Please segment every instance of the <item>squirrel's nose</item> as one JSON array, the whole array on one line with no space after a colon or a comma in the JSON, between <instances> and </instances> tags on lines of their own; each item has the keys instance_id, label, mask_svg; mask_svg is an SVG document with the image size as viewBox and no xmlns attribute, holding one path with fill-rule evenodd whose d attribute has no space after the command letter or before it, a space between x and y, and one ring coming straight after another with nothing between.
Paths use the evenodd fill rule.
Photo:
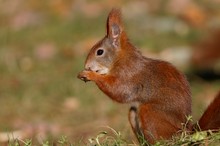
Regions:
<instances>
[{"instance_id":1,"label":"squirrel's nose","mask_svg":"<svg viewBox=\"0 0 220 146\"><path fill-rule=\"evenodd\" d=\"M100 66L98 64L90 63L91 64L87 64L86 63L85 68L86 71L90 71L97 72L98 73L100 69Z\"/></svg>"},{"instance_id":2,"label":"squirrel's nose","mask_svg":"<svg viewBox=\"0 0 220 146\"><path fill-rule=\"evenodd\" d=\"M92 67L88 67L84 69L87 71L93 71L91 68ZM96 70L93 72L97 72L98 74L99 70Z\"/></svg>"},{"instance_id":3,"label":"squirrel's nose","mask_svg":"<svg viewBox=\"0 0 220 146\"><path fill-rule=\"evenodd\" d=\"M91 67L90 66L86 66L85 69L87 71L91 71Z\"/></svg>"}]
</instances>

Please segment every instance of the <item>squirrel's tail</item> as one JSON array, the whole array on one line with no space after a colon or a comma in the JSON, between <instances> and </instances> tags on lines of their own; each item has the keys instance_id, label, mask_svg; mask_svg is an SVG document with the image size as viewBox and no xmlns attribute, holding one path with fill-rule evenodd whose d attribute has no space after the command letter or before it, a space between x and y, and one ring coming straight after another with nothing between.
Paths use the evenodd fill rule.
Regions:
<instances>
[{"instance_id":1,"label":"squirrel's tail","mask_svg":"<svg viewBox=\"0 0 220 146\"><path fill-rule=\"evenodd\" d=\"M212 102L208 107L200 119L198 123L201 130L219 130L220 128L220 91Z\"/></svg>"}]
</instances>

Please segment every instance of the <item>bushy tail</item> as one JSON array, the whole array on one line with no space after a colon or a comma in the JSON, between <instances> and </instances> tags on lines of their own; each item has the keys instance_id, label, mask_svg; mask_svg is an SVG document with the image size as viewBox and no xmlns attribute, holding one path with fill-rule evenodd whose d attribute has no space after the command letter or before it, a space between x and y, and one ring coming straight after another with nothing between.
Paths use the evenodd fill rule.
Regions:
<instances>
[{"instance_id":1,"label":"bushy tail","mask_svg":"<svg viewBox=\"0 0 220 146\"><path fill-rule=\"evenodd\" d=\"M198 123L202 131L203 130L216 130L220 129L220 91L217 96L216 96L214 100L208 107L200 119Z\"/></svg>"}]
</instances>

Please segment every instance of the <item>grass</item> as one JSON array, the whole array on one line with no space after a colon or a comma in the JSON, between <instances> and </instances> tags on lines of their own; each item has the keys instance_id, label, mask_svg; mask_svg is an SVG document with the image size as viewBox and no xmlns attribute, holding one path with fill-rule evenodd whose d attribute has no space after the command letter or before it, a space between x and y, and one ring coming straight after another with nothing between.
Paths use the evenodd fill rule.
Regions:
<instances>
[{"instance_id":1,"label":"grass","mask_svg":"<svg viewBox=\"0 0 220 146\"><path fill-rule=\"evenodd\" d=\"M147 143L147 142L143 140L143 143L139 144L136 142L129 143L123 136L120 132L117 131L110 127L106 127L107 129L106 131L102 131L100 132L94 137L88 139L87 142L82 142L80 141L76 143L71 143L66 136L62 136L56 141L45 140L40 143L36 144L33 144L31 139L22 140L20 139L15 139L9 140L8 145L9 146L31 146L35 145L40 146L51 146L55 144L58 146L79 146L83 145L96 146L142 146L151 145ZM196 131L195 133L191 134L186 131L183 130L178 136L174 136L171 140L165 140L167 141L162 140L155 143L153 146L163 146L167 145L178 146L192 146L201 145L208 146L206 145L212 146L216 146L220 144L220 132L206 131Z\"/></svg>"}]
</instances>

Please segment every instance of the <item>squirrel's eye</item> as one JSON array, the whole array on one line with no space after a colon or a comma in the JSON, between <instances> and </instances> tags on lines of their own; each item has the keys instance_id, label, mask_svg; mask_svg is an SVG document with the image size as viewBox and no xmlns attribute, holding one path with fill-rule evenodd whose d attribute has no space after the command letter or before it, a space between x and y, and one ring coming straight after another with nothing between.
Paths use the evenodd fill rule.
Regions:
<instances>
[{"instance_id":1,"label":"squirrel's eye","mask_svg":"<svg viewBox=\"0 0 220 146\"><path fill-rule=\"evenodd\" d=\"M97 55L99 56L103 54L104 52L104 50L100 49L98 50L97 51Z\"/></svg>"}]
</instances>

